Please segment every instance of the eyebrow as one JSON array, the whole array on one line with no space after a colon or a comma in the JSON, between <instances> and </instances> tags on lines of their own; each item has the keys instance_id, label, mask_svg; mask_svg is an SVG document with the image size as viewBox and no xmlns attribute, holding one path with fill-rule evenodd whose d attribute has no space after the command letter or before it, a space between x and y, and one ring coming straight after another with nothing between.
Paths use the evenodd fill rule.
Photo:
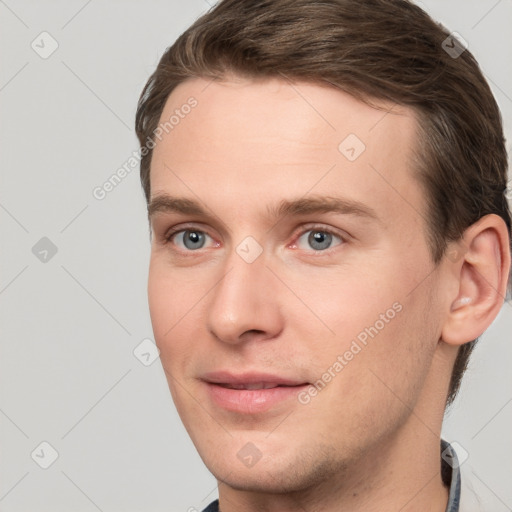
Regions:
<instances>
[{"instance_id":1,"label":"eyebrow","mask_svg":"<svg viewBox=\"0 0 512 512\"><path fill-rule=\"evenodd\" d=\"M293 199L295 200L282 200L276 205L267 205L267 215L272 219L276 220L289 215L294 216L324 213L334 213L357 216L375 220L379 220L375 210L360 202L348 199L328 196L312 196L312 197ZM198 201L192 199L172 196L165 193L161 193L152 198L148 206L148 219L151 220L158 213L176 213L186 215L191 215L205 217L216 216L209 213Z\"/></svg>"}]
</instances>

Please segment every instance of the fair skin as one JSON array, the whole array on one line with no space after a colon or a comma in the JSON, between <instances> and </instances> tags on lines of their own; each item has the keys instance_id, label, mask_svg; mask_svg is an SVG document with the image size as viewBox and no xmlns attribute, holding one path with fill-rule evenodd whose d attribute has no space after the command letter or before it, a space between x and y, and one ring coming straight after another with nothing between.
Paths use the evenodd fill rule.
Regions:
<instances>
[{"instance_id":1,"label":"fair skin","mask_svg":"<svg viewBox=\"0 0 512 512\"><path fill-rule=\"evenodd\" d=\"M466 230L459 258L446 258L435 267L426 236L426 200L410 169L417 121L411 109L394 107L391 114L371 107L334 88L304 82L292 86L282 78L253 81L231 77L223 81L190 80L179 85L168 98L161 120L167 119L193 95L199 105L155 145L151 166L151 212L152 241L148 291L151 319L162 362L177 410L203 461L218 480L221 512L299 510L369 512L386 510L444 512L449 494L440 477L440 433L451 371L459 346L483 333L502 306L510 260L506 224L496 215L488 215ZM283 202L330 197L344 201L341 211L289 210L281 218L270 214ZM337 147L350 134L355 134L367 148L352 162ZM351 357L347 353L358 336L373 325L375 334ZM166 196L194 201L204 211L181 209ZM327 385L315 394L312 385L323 378ZM339 355L345 357L341 371L333 366ZM257 257L250 263L245 255Z\"/></svg>"}]
</instances>

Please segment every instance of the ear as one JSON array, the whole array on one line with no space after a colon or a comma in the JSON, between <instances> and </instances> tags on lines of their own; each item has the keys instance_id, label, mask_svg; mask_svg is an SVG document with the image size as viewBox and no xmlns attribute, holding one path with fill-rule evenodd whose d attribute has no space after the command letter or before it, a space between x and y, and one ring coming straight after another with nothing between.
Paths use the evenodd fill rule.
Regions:
<instances>
[{"instance_id":1,"label":"ear","mask_svg":"<svg viewBox=\"0 0 512 512\"><path fill-rule=\"evenodd\" d=\"M450 300L450 307L443 325L441 340L449 344L458 346L477 338L487 329L497 315L505 300L511 261L509 236L506 224L502 218L493 214L488 214L466 229L461 241L449 245L445 257L450 273L456 281L454 288L457 292Z\"/></svg>"}]
</instances>

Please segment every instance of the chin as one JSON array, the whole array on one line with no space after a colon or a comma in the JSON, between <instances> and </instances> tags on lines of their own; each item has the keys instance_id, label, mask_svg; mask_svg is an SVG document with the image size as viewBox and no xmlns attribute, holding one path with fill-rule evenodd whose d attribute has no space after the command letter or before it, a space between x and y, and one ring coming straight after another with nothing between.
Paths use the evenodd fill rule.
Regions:
<instances>
[{"instance_id":1,"label":"chin","mask_svg":"<svg viewBox=\"0 0 512 512\"><path fill-rule=\"evenodd\" d=\"M234 489L241 491L269 494L280 494L300 492L306 492L335 475L339 478L343 473L347 466L333 457L333 447L312 447L307 451L298 447L278 456L270 449L251 467L246 466L234 455L218 460L218 454L212 454L212 457L202 456L204 463L217 480Z\"/></svg>"}]
</instances>

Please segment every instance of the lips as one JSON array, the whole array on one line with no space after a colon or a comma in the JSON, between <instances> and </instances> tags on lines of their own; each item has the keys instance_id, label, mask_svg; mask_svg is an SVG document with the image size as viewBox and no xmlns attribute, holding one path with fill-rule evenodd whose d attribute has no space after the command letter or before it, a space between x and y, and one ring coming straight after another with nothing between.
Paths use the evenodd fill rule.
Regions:
<instances>
[{"instance_id":1,"label":"lips","mask_svg":"<svg viewBox=\"0 0 512 512\"><path fill-rule=\"evenodd\" d=\"M287 378L281 376L259 372L246 372L238 374L235 374L228 371L217 371L206 373L201 380L216 384L229 386L260 386L256 390L266 386L272 387L283 386L296 386L309 383L299 379ZM245 387L244 389L249 389Z\"/></svg>"},{"instance_id":2,"label":"lips","mask_svg":"<svg viewBox=\"0 0 512 512\"><path fill-rule=\"evenodd\" d=\"M296 379L285 378L275 375L251 372L240 374L235 374L225 371L218 371L206 374L202 377L207 389L208 398L212 401L215 406L233 412L245 414L254 414L264 412L284 403L297 404L296 395L310 383Z\"/></svg>"},{"instance_id":3,"label":"lips","mask_svg":"<svg viewBox=\"0 0 512 512\"><path fill-rule=\"evenodd\" d=\"M271 389L277 387L278 385L274 383L267 383L264 382L260 383L256 383L236 384L232 384L228 383L224 384L218 384L229 389L235 389L240 390L244 389L248 390L267 389Z\"/></svg>"}]
</instances>

